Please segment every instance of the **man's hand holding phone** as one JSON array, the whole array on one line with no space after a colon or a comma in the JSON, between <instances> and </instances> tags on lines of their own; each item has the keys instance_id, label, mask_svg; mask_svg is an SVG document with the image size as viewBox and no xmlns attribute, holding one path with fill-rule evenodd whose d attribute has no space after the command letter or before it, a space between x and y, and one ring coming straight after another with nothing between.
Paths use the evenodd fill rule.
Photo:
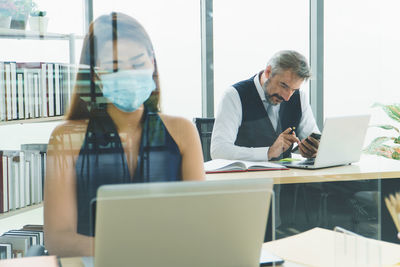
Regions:
<instances>
[{"instance_id":1,"label":"man's hand holding phone","mask_svg":"<svg viewBox=\"0 0 400 267\"><path fill-rule=\"evenodd\" d=\"M270 159L279 157L282 153L289 149L290 146L294 143L298 143L300 142L298 138L297 138L295 134L294 129L289 127L284 131L280 134L272 146L269 148L268 153L268 157L269 161Z\"/></svg>"},{"instance_id":2,"label":"man's hand holding phone","mask_svg":"<svg viewBox=\"0 0 400 267\"><path fill-rule=\"evenodd\" d=\"M319 141L321 137L321 134L313 133L305 139L302 140L298 147L301 155L306 158L312 158L316 157L317 152L319 145Z\"/></svg>"}]
</instances>

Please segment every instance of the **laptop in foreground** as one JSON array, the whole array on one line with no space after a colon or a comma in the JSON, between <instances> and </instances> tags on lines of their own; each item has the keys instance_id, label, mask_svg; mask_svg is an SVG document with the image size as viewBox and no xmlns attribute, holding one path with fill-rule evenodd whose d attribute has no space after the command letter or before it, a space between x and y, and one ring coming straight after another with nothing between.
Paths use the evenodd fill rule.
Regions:
<instances>
[{"instance_id":1,"label":"laptop in foreground","mask_svg":"<svg viewBox=\"0 0 400 267\"><path fill-rule=\"evenodd\" d=\"M282 162L281 164L287 167L295 168L316 169L344 165L359 161L362 152L362 148L364 141L370 118L370 115L355 115L353 116L347 116L326 118L316 158L300 161Z\"/></svg>"},{"instance_id":2,"label":"laptop in foreground","mask_svg":"<svg viewBox=\"0 0 400 267\"><path fill-rule=\"evenodd\" d=\"M97 198L95 250L94 267L125 266L172 266L176 267L217 266L221 267L244 266L254 267L259 266L261 248L265 231L273 183L268 179L246 179L241 180L196 182L177 182L111 185L99 187Z\"/></svg>"}]
</instances>

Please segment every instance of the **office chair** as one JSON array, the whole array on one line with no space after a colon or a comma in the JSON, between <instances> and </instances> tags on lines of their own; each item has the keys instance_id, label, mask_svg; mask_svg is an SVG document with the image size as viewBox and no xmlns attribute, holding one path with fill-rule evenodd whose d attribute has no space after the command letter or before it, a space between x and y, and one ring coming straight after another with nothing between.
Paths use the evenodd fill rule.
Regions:
<instances>
[{"instance_id":1,"label":"office chair","mask_svg":"<svg viewBox=\"0 0 400 267\"><path fill-rule=\"evenodd\" d=\"M215 119L213 118L194 118L193 121L195 124L199 134L203 153L204 161L208 161L211 160L210 152L211 136Z\"/></svg>"},{"instance_id":2,"label":"office chair","mask_svg":"<svg viewBox=\"0 0 400 267\"><path fill-rule=\"evenodd\" d=\"M41 256L48 255L48 253L44 246L40 245L34 245L30 247L25 255L25 257Z\"/></svg>"}]
</instances>

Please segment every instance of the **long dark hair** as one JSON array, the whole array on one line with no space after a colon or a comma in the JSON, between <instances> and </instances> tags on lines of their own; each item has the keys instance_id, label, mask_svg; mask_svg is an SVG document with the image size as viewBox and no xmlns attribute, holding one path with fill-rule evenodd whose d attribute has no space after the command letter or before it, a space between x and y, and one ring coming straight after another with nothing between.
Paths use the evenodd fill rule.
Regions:
<instances>
[{"instance_id":1,"label":"long dark hair","mask_svg":"<svg viewBox=\"0 0 400 267\"><path fill-rule=\"evenodd\" d=\"M98 61L98 53L107 42L112 41L116 44L117 41L121 39L134 41L144 46L148 53L154 60L154 69L153 78L156 84L156 88L148 99L144 103L146 109L150 111L156 112L160 110L159 106L160 90L157 64L151 40L147 33L138 21L131 17L122 13L113 12L108 15L102 15L90 24L89 31L84 40L82 50L79 69L76 78L76 82L68 111L65 119L72 120L86 119L90 117L90 112L96 110L107 102L98 86L95 82L96 76L94 69Z\"/></svg>"}]
</instances>

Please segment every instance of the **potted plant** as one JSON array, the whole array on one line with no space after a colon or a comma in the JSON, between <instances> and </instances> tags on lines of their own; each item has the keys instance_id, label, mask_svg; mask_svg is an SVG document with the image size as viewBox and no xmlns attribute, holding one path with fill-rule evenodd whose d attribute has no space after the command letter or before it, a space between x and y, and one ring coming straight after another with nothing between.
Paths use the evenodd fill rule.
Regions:
<instances>
[{"instance_id":1,"label":"potted plant","mask_svg":"<svg viewBox=\"0 0 400 267\"><path fill-rule=\"evenodd\" d=\"M396 136L381 136L374 139L364 150L365 153L377 155L397 160L400 160L400 129L392 125L384 124L386 125L374 125L382 129L387 130L394 132ZM381 107L390 118L400 124L400 105L398 104L385 105L381 104L374 104L373 107Z\"/></svg>"},{"instance_id":2,"label":"potted plant","mask_svg":"<svg viewBox=\"0 0 400 267\"><path fill-rule=\"evenodd\" d=\"M14 0L15 10L15 11L12 16L10 28L15 29L25 29L26 27L26 22L31 11L36 5L32 0Z\"/></svg>"},{"instance_id":3,"label":"potted plant","mask_svg":"<svg viewBox=\"0 0 400 267\"><path fill-rule=\"evenodd\" d=\"M46 11L38 10L32 10L32 13L31 11L29 21L30 29L33 31L38 31L41 33L43 33L47 31L48 19L49 21L48 17L46 17L47 12Z\"/></svg>"},{"instance_id":4,"label":"potted plant","mask_svg":"<svg viewBox=\"0 0 400 267\"><path fill-rule=\"evenodd\" d=\"M9 28L11 20L11 17L14 13L16 9L15 5L13 0L0 0L0 28Z\"/></svg>"}]
</instances>

